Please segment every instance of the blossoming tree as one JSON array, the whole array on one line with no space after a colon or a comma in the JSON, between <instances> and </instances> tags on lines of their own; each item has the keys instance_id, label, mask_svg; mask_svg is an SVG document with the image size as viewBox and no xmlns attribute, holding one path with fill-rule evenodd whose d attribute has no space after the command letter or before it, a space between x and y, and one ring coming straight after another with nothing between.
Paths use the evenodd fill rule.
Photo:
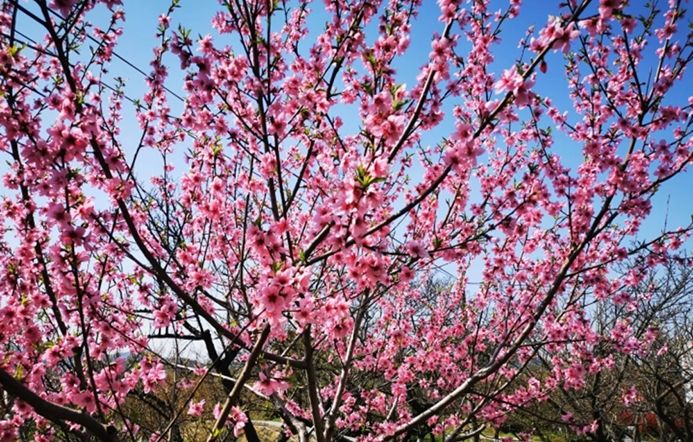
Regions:
<instances>
[{"instance_id":1,"label":"blossoming tree","mask_svg":"<svg viewBox=\"0 0 693 442\"><path fill-rule=\"evenodd\" d=\"M536 433L561 431L562 427L586 426L597 420L597 430L580 438L600 442L621 440L627 437L634 439L650 436L662 440L688 440L692 439L693 411L686 401L687 386L693 378L693 372L685 366L693 350L690 344L693 336L691 322L693 281L690 262L679 263L673 262L664 269L658 268L649 272L644 269L645 277L629 296L638 304L624 304L614 297L613 302L600 303L591 317L591 321L601 334L613 333L611 340L601 339L599 352L606 358L599 371L585 374L583 387L578 389L559 386L546 400L528 404L528 409L515 408L514 416L504 423L504 427L512 427L514 422L516 429L538 428ZM537 356L542 363L528 367L523 376L541 378L541 370L551 370L552 353L547 348ZM619 347L624 344L621 337L624 325L633 329L629 333L631 343L635 343L634 337L640 340L653 341L653 345L634 351L624 351Z\"/></svg>"},{"instance_id":2,"label":"blossoming tree","mask_svg":"<svg viewBox=\"0 0 693 442\"><path fill-rule=\"evenodd\" d=\"M286 434L317 440L404 440L434 434L452 442L501 423L507 411L561 388L581 388L586 373L596 373L604 366L598 343L615 338L589 326L590 311L604 301L638 305L625 294L643 278L638 268L617 279L611 269L632 258L649 268L670 260L690 232L687 226L644 237L641 227L661 186L686 170L692 159L692 101L679 90L693 50L681 1L632 10L623 0L568 0L524 36L514 57L494 57L504 29L526 13L518 0L505 2L440 0L438 5L420 0L222 1L212 22L214 39L174 25L177 0L161 15L144 96L131 97L122 82L111 77L124 15L117 0L6 0L0 13L0 144L4 158L0 258L0 385L4 391L0 439L170 440L182 415L207 420L209 441L240 436L259 440L249 405L257 400L271 405ZM135 390L156 396L162 383L174 385L182 363L173 355L191 341L208 353L193 370L198 381L178 386L186 398L180 409L156 428L144 428L124 405ZM414 39L431 39L431 49L413 85L399 84L396 67ZM547 376L515 382L540 350L555 349ZM196 389L213 373L224 377L225 399L217 403L195 397ZM439 14L439 30L427 35L409 35L419 12L432 8ZM646 351L653 339L639 339L625 323L619 330L619 352ZM538 86L566 76L565 96L546 97ZM171 92L172 71L182 71L184 93ZM442 271L455 276L451 287L432 284ZM42 36L33 39L18 24L29 19ZM109 12L110 20L98 23L96 9ZM140 130L124 130L131 115ZM596 431L592 425L575 427L576 432Z\"/></svg>"}]
</instances>

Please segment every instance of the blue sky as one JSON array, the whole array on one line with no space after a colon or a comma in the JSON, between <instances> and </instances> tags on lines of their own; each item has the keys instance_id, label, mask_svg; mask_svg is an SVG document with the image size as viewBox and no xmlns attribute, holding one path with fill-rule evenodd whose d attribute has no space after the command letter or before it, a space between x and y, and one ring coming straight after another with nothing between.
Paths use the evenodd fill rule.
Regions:
<instances>
[{"instance_id":1,"label":"blue sky","mask_svg":"<svg viewBox=\"0 0 693 442\"><path fill-rule=\"evenodd\" d=\"M124 0L126 20L123 34L117 47L117 53L148 73L153 48L157 43L155 36L157 17L167 9L169 2L161 0ZM648 236L661 229L667 216L671 226L688 224L693 210L693 176L688 172L667 183L655 198L653 212L645 224L644 235ZM425 64L430 50L431 34L442 31L443 25L438 21L439 11L437 4L432 0L423 0L423 5L412 29L411 45L407 54L396 61L394 65L400 82L412 86L421 66ZM519 54L517 44L530 25L538 29L545 24L549 15L557 15L557 2L538 0L525 0L521 16L507 23L501 36L503 42L496 47L496 59L489 69L498 74L511 66ZM173 14L173 28L182 22L195 36L209 34L219 37L209 23L219 4L213 0L181 0L182 7ZM535 90L542 95L551 97L556 105L562 110L571 111L562 66L562 53L553 53L548 57L549 72L539 76ZM143 94L145 85L143 76L120 60L114 59L110 74L124 78L127 84L126 93L135 99ZM556 140L554 148L569 165L575 166L580 163L582 156L581 147L555 131ZM314 38L324 26L325 16L322 1L316 1L312 6L313 13L309 20L311 32L303 48L308 48ZM423 137L424 143L434 144L447 134L452 126L452 121L449 117L443 124ZM175 61L169 58L172 62L167 86L182 95L182 75ZM683 103L693 90L692 75L689 71L674 93ZM137 143L139 131L130 109L122 126L123 134L135 133L132 143ZM36 25L28 18L20 14L19 29L36 37ZM107 14L102 6L91 13L93 23L104 25L107 21ZM493 11L508 3L503 1L492 1ZM643 10L644 1L633 1L636 10ZM158 169L158 161L154 156L145 159ZM180 104L173 97L170 102L175 111ZM24 1L26 7L35 8L31 3ZM359 123L352 118L354 126ZM140 167L147 164L140 162ZM370 33L371 41L374 33Z\"/></svg>"},{"instance_id":2,"label":"blue sky","mask_svg":"<svg viewBox=\"0 0 693 442\"><path fill-rule=\"evenodd\" d=\"M116 49L119 54L144 71L150 72L149 63L153 55L152 50L158 42L155 36L158 16L167 9L169 2L162 0L124 0L126 20L123 34ZM661 230L667 217L670 227L684 225L690 221L693 210L693 176L688 172L667 183L653 201L654 208L641 233L644 238L654 236ZM427 62L432 34L442 32L443 25L438 21L439 9L433 0L424 0L420 13L413 24L411 43L408 53L394 64L400 82L413 87L420 68ZM556 15L558 1L524 0L525 6L519 18L507 23L502 35L503 42L496 47L496 58L489 70L499 75L505 69L511 67L520 52L517 45L528 27L533 25L538 29L546 23L548 15ZM181 0L182 8L173 13L173 29L181 22L196 36L208 34L217 35L209 22L219 6L215 0ZM553 53L548 56L549 72L539 76L535 91L544 96L550 96L559 109L570 111L572 107L567 95L567 88L563 73L563 56L559 53ZM126 82L126 94L134 98L140 97L145 92L145 82L142 75L120 60L115 58L110 68L110 77L122 77ZM581 162L583 148L555 131L556 141L553 148L566 162L574 167ZM139 140L140 130L135 121L132 106L126 103L121 139L126 148L134 148ZM307 48L324 25L325 17L321 1L316 1L312 8L314 12L310 19L311 33L302 48ZM145 150L139 165L139 177L160 172L161 160L150 150ZM171 65L168 87L183 96L182 83L183 74L177 67L177 61L169 57ZM435 144L452 129L452 121L449 117L443 124L423 137L424 143ZM37 25L20 13L19 30L37 40L42 38ZM693 90L692 75L689 71L684 79L673 93L684 102ZM91 13L91 22L103 26L108 22L108 16L102 6ZM474 264L467 276L472 283L481 278L481 265ZM171 97L170 103L175 115L182 107L181 103ZM184 170L181 157L187 148L183 145L175 155L180 163L180 170ZM20 0L25 5L35 11L33 3L27 0ZM687 250L692 251L693 241L688 241ZM191 352L203 351L193 346ZM507 3L493 0L494 5ZM4 170L5 165L0 163L0 173ZM352 118L352 125L359 122ZM630 2L639 5L644 2ZM449 104L444 109L451 110ZM448 265L447 270L454 272Z\"/></svg>"}]
</instances>

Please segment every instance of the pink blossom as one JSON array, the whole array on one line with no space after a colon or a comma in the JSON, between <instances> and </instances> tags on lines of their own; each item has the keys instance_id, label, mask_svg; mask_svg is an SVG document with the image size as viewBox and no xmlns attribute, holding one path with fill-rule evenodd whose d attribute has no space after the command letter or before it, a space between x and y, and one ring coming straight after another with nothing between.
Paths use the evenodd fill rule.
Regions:
<instances>
[{"instance_id":1,"label":"pink blossom","mask_svg":"<svg viewBox=\"0 0 693 442\"><path fill-rule=\"evenodd\" d=\"M411 255L418 258L424 259L428 257L428 252L423 244L419 241L409 241L406 246L407 252Z\"/></svg>"},{"instance_id":2,"label":"pink blossom","mask_svg":"<svg viewBox=\"0 0 693 442\"><path fill-rule=\"evenodd\" d=\"M234 436L238 437L243 434L245 426L248 421L248 419L246 415L240 408L236 407L232 407L230 417L234 424L233 431Z\"/></svg>"},{"instance_id":3,"label":"pink blossom","mask_svg":"<svg viewBox=\"0 0 693 442\"><path fill-rule=\"evenodd\" d=\"M259 381L255 383L253 388L266 396L270 396L276 393L281 396L288 387L288 385L285 381L268 376L263 372L261 371L259 375Z\"/></svg>"},{"instance_id":4,"label":"pink blossom","mask_svg":"<svg viewBox=\"0 0 693 442\"><path fill-rule=\"evenodd\" d=\"M532 94L530 90L534 82L533 80L526 80L518 71L516 66L511 67L513 68L504 71L501 78L494 86L497 92L512 92L515 97L515 101L517 105L522 106L529 104Z\"/></svg>"},{"instance_id":5,"label":"pink blossom","mask_svg":"<svg viewBox=\"0 0 693 442\"><path fill-rule=\"evenodd\" d=\"M70 23L34 7L40 21L10 6L0 11L1 34L21 37L31 22L32 45L0 43L0 143L4 148L0 202L0 332L2 383L21 382L35 397L9 385L0 386L16 395L0 420L0 440L16 440L27 427L41 440L55 439L60 431L87 432L72 422L54 422L29 397L74 409L105 425L137 389L154 401L167 400L173 384L190 395L199 378L226 368L245 379L272 416L291 416L291 429L313 428L372 441L411 434L410 422L427 423L436 438L471 421L498 427L515 411L559 394L579 396L592 377L620 369L627 358L672 358L665 344L667 327L647 329L638 310L656 301L657 290L646 285L664 267L683 265L691 226L678 227L674 212L662 228L651 228L652 215L663 211L658 193L680 184L691 164L690 116L693 99L684 94L689 45L682 27L683 3L670 0L653 23L636 19L642 12L636 2L601 0L583 9L575 2L547 2L548 19L520 2L439 0L438 24L420 26L429 2L325 1L319 11L301 1L288 10L282 2L228 2L209 13L215 32L178 19L178 2L171 3L140 42L149 65L130 61L144 88L134 88L117 64L130 57L118 42L130 30L116 1L50 0L49 5ZM244 399L232 408L224 431L239 436L255 406ZM599 428L567 405L558 411L567 428L583 436ZM197 398L183 409L194 420L221 414L222 406ZM116 421L119 431L145 440L155 428L137 428L126 406ZM629 407L643 399L635 389L615 395ZM428 55L408 46L412 39L432 43ZM537 355L545 355L541 377L530 374ZM496 76L491 66L508 67Z\"/></svg>"},{"instance_id":6,"label":"pink blossom","mask_svg":"<svg viewBox=\"0 0 693 442\"><path fill-rule=\"evenodd\" d=\"M203 399L198 402L191 402L188 409L187 414L194 417L200 417L204 411L205 400Z\"/></svg>"},{"instance_id":7,"label":"pink blossom","mask_svg":"<svg viewBox=\"0 0 693 442\"><path fill-rule=\"evenodd\" d=\"M635 386L630 386L627 390L623 395L622 400L624 405L629 406L631 405L637 400L638 396L638 391Z\"/></svg>"},{"instance_id":8,"label":"pink blossom","mask_svg":"<svg viewBox=\"0 0 693 442\"><path fill-rule=\"evenodd\" d=\"M72 8L76 3L76 0L53 0L49 3L51 7L57 9L62 15L66 17L70 12Z\"/></svg>"}]
</instances>

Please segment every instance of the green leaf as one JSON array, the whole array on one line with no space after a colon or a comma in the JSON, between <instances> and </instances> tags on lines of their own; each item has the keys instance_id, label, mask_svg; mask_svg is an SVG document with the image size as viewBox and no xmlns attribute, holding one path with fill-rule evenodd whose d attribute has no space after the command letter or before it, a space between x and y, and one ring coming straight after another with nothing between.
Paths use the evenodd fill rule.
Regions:
<instances>
[{"instance_id":1,"label":"green leaf","mask_svg":"<svg viewBox=\"0 0 693 442\"><path fill-rule=\"evenodd\" d=\"M361 165L358 165L356 171L356 181L364 187L368 186L370 182L371 178L368 173L367 169Z\"/></svg>"},{"instance_id":2,"label":"green leaf","mask_svg":"<svg viewBox=\"0 0 693 442\"><path fill-rule=\"evenodd\" d=\"M365 55L366 59L371 66L375 66L377 64L377 60L373 53L371 52L369 52Z\"/></svg>"},{"instance_id":3,"label":"green leaf","mask_svg":"<svg viewBox=\"0 0 693 442\"><path fill-rule=\"evenodd\" d=\"M277 261L273 262L271 267L272 267L273 272L277 273L278 272L283 268L284 263L281 261Z\"/></svg>"},{"instance_id":4,"label":"green leaf","mask_svg":"<svg viewBox=\"0 0 693 442\"><path fill-rule=\"evenodd\" d=\"M216 136L214 141L211 145L211 150L214 157L216 157L222 152L223 148L221 141L221 138L218 136Z\"/></svg>"},{"instance_id":5,"label":"green leaf","mask_svg":"<svg viewBox=\"0 0 693 442\"><path fill-rule=\"evenodd\" d=\"M370 95L370 93L371 95L373 90L371 85L369 82L365 82L361 84L366 93Z\"/></svg>"},{"instance_id":6,"label":"green leaf","mask_svg":"<svg viewBox=\"0 0 693 442\"><path fill-rule=\"evenodd\" d=\"M14 58L15 55L19 54L24 47L25 46L19 46L15 44L15 45L10 46L7 50L8 54L11 58Z\"/></svg>"}]
</instances>

